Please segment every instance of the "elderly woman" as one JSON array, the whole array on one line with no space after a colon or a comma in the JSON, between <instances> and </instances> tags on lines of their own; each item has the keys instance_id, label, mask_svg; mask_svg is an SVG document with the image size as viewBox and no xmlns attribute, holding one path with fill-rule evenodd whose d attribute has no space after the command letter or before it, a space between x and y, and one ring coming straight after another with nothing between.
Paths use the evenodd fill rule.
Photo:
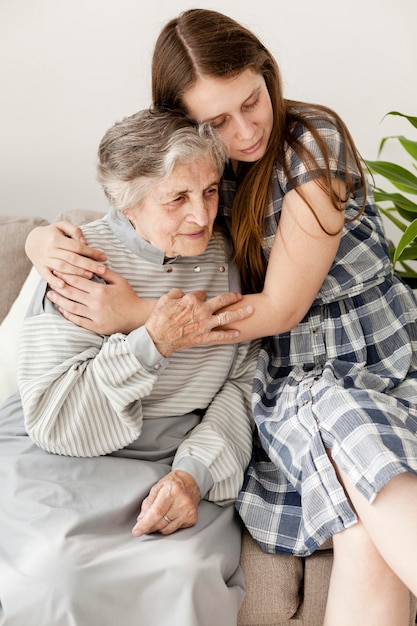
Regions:
<instances>
[{"instance_id":1,"label":"elderly woman","mask_svg":"<svg viewBox=\"0 0 417 626\"><path fill-rule=\"evenodd\" d=\"M244 590L239 568L240 530L233 507L251 454L252 432L249 399L257 348L256 344L206 345L218 333L219 342L237 333L215 328L250 314L250 310L216 314L219 307L239 300L237 273L229 259L227 242L213 228L217 210L219 180L224 163L224 152L209 131L170 113L143 111L114 125L106 134L99 148L99 178L113 207L106 217L83 227L88 243L106 251L108 267L121 274L148 306L148 321L132 332L101 335L68 322L46 296L43 282L35 295L23 329L19 373L20 397L14 396L3 406L0 417L0 625L38 624L44 626L158 626L235 625ZM212 311L212 329L206 331L206 317Z\"/></svg>"}]
</instances>

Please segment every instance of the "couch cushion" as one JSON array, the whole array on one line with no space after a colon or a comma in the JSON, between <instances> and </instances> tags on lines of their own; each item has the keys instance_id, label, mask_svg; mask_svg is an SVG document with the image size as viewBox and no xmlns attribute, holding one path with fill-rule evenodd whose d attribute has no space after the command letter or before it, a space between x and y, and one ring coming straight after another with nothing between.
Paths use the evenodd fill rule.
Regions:
<instances>
[{"instance_id":1,"label":"couch cushion","mask_svg":"<svg viewBox=\"0 0 417 626\"><path fill-rule=\"evenodd\" d=\"M100 218L107 212L103 211L100 211L89 209L70 209L58 215L53 222L65 220L71 222L76 225L80 225L85 224Z\"/></svg>"},{"instance_id":2,"label":"couch cushion","mask_svg":"<svg viewBox=\"0 0 417 626\"><path fill-rule=\"evenodd\" d=\"M270 555L262 551L247 531L244 531L242 542L241 565L247 589L247 593L239 614L238 624L246 626L264 624L284 623L295 615L300 605L303 580L303 559L289 555Z\"/></svg>"},{"instance_id":3,"label":"couch cushion","mask_svg":"<svg viewBox=\"0 0 417 626\"><path fill-rule=\"evenodd\" d=\"M36 269L32 267L22 287L18 296L12 305L8 313L0 325L0 344L1 348L0 361L0 405L9 397L18 391L17 376L18 356L21 328L32 297L35 290L41 279Z\"/></svg>"},{"instance_id":4,"label":"couch cushion","mask_svg":"<svg viewBox=\"0 0 417 626\"><path fill-rule=\"evenodd\" d=\"M31 268L31 264L24 251L24 246L27 235L36 226L49 223L45 219L34 217L19 217L3 215L0 218L0 280L2 295L0 302L0 322L3 320L8 311L18 294Z\"/></svg>"}]
</instances>

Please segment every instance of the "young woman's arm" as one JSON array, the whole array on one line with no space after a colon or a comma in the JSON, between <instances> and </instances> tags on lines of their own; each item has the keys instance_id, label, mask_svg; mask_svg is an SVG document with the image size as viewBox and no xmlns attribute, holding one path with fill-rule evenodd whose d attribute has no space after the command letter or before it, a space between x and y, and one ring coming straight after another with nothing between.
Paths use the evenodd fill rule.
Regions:
<instances>
[{"instance_id":1,"label":"young woman's arm","mask_svg":"<svg viewBox=\"0 0 417 626\"><path fill-rule=\"evenodd\" d=\"M87 330L103 335L109 335L119 332L126 334L145 324L154 309L155 301L140 298L134 291L126 279L100 262L106 259L105 253L87 245L81 229L66 220L32 230L26 241L26 253L41 275L52 289L47 292L47 298L57 306L60 312L66 319ZM201 326L205 326L207 333L212 329L212 317L216 310L233 305L241 300L240 294L232 291L208 300L204 309L195 334L196 346L201 343ZM238 334L230 329L226 330L221 329L210 334L210 343L233 343ZM223 322L231 323L249 315L253 312L247 307L238 307L236 310L223 314ZM192 345L192 334L191 329L186 340L188 346ZM103 280L97 281L91 280L93 274L98 276ZM203 295L196 291L197 296L201 299Z\"/></svg>"},{"instance_id":2,"label":"young woman's arm","mask_svg":"<svg viewBox=\"0 0 417 626\"><path fill-rule=\"evenodd\" d=\"M262 293L245 295L242 303L254 306L254 314L249 318L233 325L240 330L239 341L277 334L291 330L301 321L311 306L331 266L337 252L344 220L344 210L336 211L328 196L315 181L309 181L298 188L313 207L321 223L330 235L321 228L307 204L296 190L289 191L284 199L280 220L271 252ZM334 179L334 187L340 197L344 197L344 183Z\"/></svg>"}]
</instances>

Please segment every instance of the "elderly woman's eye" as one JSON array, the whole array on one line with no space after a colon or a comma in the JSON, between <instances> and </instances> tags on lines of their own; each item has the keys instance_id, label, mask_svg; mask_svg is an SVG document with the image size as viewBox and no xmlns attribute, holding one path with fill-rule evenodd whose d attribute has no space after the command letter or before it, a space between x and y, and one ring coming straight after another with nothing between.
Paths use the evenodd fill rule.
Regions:
<instances>
[{"instance_id":1,"label":"elderly woman's eye","mask_svg":"<svg viewBox=\"0 0 417 626\"><path fill-rule=\"evenodd\" d=\"M205 190L205 194L208 195L214 195L218 194L218 188L216 185Z\"/></svg>"}]
</instances>

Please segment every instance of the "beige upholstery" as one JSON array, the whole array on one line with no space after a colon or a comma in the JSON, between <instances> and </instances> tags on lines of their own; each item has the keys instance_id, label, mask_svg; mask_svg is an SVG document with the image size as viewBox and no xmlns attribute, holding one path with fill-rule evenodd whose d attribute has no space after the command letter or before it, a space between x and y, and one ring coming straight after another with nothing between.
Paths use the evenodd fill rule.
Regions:
<instances>
[{"instance_id":1,"label":"beige upholstery","mask_svg":"<svg viewBox=\"0 0 417 626\"><path fill-rule=\"evenodd\" d=\"M243 533L241 565L244 572L247 589L247 596L241 610L239 623L243 625L256 624L275 624L278 615L284 624L296 614L300 604L303 578L303 564L301 559L293 556L266 556L259 547L252 539L248 533ZM279 586L273 583L276 578L278 561L281 578Z\"/></svg>"},{"instance_id":2,"label":"beige upholstery","mask_svg":"<svg viewBox=\"0 0 417 626\"><path fill-rule=\"evenodd\" d=\"M0 216L0 283L1 287L0 310L0 321L3 319L18 294L31 266L30 262L24 251L24 244L28 233L36 226L48 222L40 218L23 218L8 216Z\"/></svg>"},{"instance_id":3,"label":"beige upholstery","mask_svg":"<svg viewBox=\"0 0 417 626\"><path fill-rule=\"evenodd\" d=\"M239 626L322 626L332 561L332 552L330 543L313 555L304 559L291 556L277 555L268 555L262 552L245 531L243 537L241 562L247 586L247 595L239 615ZM24 252L24 243L27 233L36 225L43 222L42 218L18 218L10 216L0 216L0 277L2 288L2 296L0 302L0 321L2 320L15 298L29 270L30 266ZM99 216L96 212L73 211L63 215L75 223L83 223ZM415 623L416 601L411 598L410 626Z\"/></svg>"}]
</instances>

